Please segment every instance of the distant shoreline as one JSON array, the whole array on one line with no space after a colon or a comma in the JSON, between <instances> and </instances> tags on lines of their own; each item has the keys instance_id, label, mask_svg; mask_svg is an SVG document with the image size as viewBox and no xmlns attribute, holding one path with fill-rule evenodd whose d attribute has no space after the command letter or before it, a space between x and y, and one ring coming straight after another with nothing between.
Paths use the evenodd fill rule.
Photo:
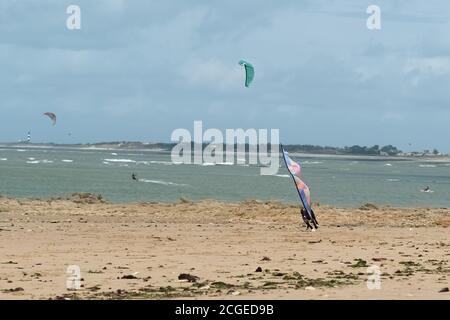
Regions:
<instances>
[{"instance_id":1,"label":"distant shoreline","mask_svg":"<svg viewBox=\"0 0 450 320\"><path fill-rule=\"evenodd\" d=\"M74 150L122 151L131 150L137 151L166 153L170 152L175 143L165 143L119 142L81 143L69 144L39 143L27 143L0 143L0 148L8 148L15 149L19 148L28 149L36 149L53 148ZM322 152L306 151L298 150L299 145L286 145L285 147L288 151L290 147L298 149L289 153L296 157L312 158L347 159L360 160L391 161L405 161L418 160L428 162L450 162L450 155L390 155L362 154L356 153Z\"/></svg>"}]
</instances>

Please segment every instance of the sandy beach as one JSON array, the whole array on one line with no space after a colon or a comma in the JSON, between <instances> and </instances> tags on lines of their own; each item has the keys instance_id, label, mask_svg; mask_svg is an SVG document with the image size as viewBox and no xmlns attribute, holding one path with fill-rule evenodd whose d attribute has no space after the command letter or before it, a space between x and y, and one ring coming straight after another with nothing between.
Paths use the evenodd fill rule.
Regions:
<instances>
[{"instance_id":1,"label":"sandy beach","mask_svg":"<svg viewBox=\"0 0 450 320\"><path fill-rule=\"evenodd\" d=\"M233 204L210 201L193 203L186 200L171 204L150 203L132 204L110 204L89 194L79 194L63 199L39 200L0 198L0 299L166 299L170 298L217 299L450 299L450 242L450 209L401 209L368 205L355 209L340 209L320 205L315 209L320 225L316 232L307 231L300 221L297 206L271 202L249 201ZM68 291L66 285L68 265L78 265L81 271L81 289ZM369 290L367 285L368 267L374 265L380 268L381 288Z\"/></svg>"}]
</instances>

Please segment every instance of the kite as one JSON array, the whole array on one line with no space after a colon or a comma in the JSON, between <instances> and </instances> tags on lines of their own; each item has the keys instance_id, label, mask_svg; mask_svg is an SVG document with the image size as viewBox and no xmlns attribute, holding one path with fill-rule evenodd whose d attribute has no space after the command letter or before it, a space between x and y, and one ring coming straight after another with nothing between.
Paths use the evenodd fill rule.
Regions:
<instances>
[{"instance_id":1,"label":"kite","mask_svg":"<svg viewBox=\"0 0 450 320\"><path fill-rule=\"evenodd\" d=\"M311 207L311 197L309 188L306 183L301 180L301 166L290 158L287 152L281 146L284 162L293 180L302 204L304 209L301 209L301 215L303 220L307 226L307 229L318 229L318 224L314 212Z\"/></svg>"},{"instance_id":2,"label":"kite","mask_svg":"<svg viewBox=\"0 0 450 320\"><path fill-rule=\"evenodd\" d=\"M56 123L56 115L54 113L50 112L46 112L42 115L48 116L52 121L53 127Z\"/></svg>"},{"instance_id":3,"label":"kite","mask_svg":"<svg viewBox=\"0 0 450 320\"><path fill-rule=\"evenodd\" d=\"M239 63L242 66L244 66L246 75L245 83L245 87L249 87L254 78L254 74L255 74L253 66L249 63L243 60L240 60Z\"/></svg>"}]
</instances>

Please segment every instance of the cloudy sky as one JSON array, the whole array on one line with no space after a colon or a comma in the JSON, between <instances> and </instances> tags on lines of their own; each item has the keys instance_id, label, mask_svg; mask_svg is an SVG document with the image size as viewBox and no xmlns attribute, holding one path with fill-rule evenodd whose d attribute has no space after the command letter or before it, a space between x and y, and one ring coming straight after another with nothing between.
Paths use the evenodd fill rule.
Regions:
<instances>
[{"instance_id":1,"label":"cloudy sky","mask_svg":"<svg viewBox=\"0 0 450 320\"><path fill-rule=\"evenodd\" d=\"M353 145L393 144L405 150L434 148L450 153L450 5L448 0L413 0L265 1L253 0L202 1L82 0L1 0L0 8L0 142L16 141L25 137L28 130L32 131L34 141L57 142L92 142L117 140L168 141L175 128L193 129L193 120L203 120L205 128L279 128L283 143L317 144L338 146ZM67 30L67 7L73 3L81 7L81 30ZM366 9L371 3L381 7L381 30L368 30ZM244 74L238 63L241 58L254 63L257 77L249 90L243 86ZM54 128L42 114L45 110L58 114L58 124Z\"/></svg>"}]
</instances>

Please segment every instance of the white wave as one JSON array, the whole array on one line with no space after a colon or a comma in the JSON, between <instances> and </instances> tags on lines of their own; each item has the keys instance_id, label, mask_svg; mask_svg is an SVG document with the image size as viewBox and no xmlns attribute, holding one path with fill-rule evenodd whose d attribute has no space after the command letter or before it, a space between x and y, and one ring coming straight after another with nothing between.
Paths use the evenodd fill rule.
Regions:
<instances>
[{"instance_id":1,"label":"white wave","mask_svg":"<svg viewBox=\"0 0 450 320\"><path fill-rule=\"evenodd\" d=\"M178 183L162 181L158 180L140 179L137 180L140 182L151 183L163 185L180 186L188 186L185 184L178 184Z\"/></svg>"},{"instance_id":2,"label":"white wave","mask_svg":"<svg viewBox=\"0 0 450 320\"><path fill-rule=\"evenodd\" d=\"M119 155L116 153L111 153L111 155L115 156Z\"/></svg>"},{"instance_id":3,"label":"white wave","mask_svg":"<svg viewBox=\"0 0 450 320\"><path fill-rule=\"evenodd\" d=\"M0 158L0 161L7 161L9 159L5 158Z\"/></svg>"},{"instance_id":4,"label":"white wave","mask_svg":"<svg viewBox=\"0 0 450 320\"><path fill-rule=\"evenodd\" d=\"M285 178L289 178L290 176L286 174L278 174L274 176Z\"/></svg>"},{"instance_id":5,"label":"white wave","mask_svg":"<svg viewBox=\"0 0 450 320\"><path fill-rule=\"evenodd\" d=\"M158 164L167 165L180 164L182 163L177 162L163 161L159 161L153 160L149 162L152 164Z\"/></svg>"},{"instance_id":6,"label":"white wave","mask_svg":"<svg viewBox=\"0 0 450 320\"><path fill-rule=\"evenodd\" d=\"M423 165L419 165L419 167L428 168L435 168L436 166L437 165L425 164L421 164Z\"/></svg>"},{"instance_id":7,"label":"white wave","mask_svg":"<svg viewBox=\"0 0 450 320\"><path fill-rule=\"evenodd\" d=\"M303 161L304 164L321 164L324 162L318 161Z\"/></svg>"},{"instance_id":8,"label":"white wave","mask_svg":"<svg viewBox=\"0 0 450 320\"><path fill-rule=\"evenodd\" d=\"M386 181L393 182L397 182L401 180L397 179L386 179Z\"/></svg>"},{"instance_id":9,"label":"white wave","mask_svg":"<svg viewBox=\"0 0 450 320\"><path fill-rule=\"evenodd\" d=\"M60 161L67 163L72 163L73 161L74 160L64 159Z\"/></svg>"},{"instance_id":10,"label":"white wave","mask_svg":"<svg viewBox=\"0 0 450 320\"><path fill-rule=\"evenodd\" d=\"M385 166L392 166L392 164L388 163L386 163Z\"/></svg>"},{"instance_id":11,"label":"white wave","mask_svg":"<svg viewBox=\"0 0 450 320\"><path fill-rule=\"evenodd\" d=\"M32 157L29 157L28 160L33 161L36 159Z\"/></svg>"},{"instance_id":12,"label":"white wave","mask_svg":"<svg viewBox=\"0 0 450 320\"><path fill-rule=\"evenodd\" d=\"M109 162L126 163L136 163L136 161L135 160L127 159L104 159L104 161Z\"/></svg>"},{"instance_id":13,"label":"white wave","mask_svg":"<svg viewBox=\"0 0 450 320\"><path fill-rule=\"evenodd\" d=\"M40 164L38 163L49 164L54 162L54 161L46 159L40 160L35 160L35 158L28 158L31 160L26 161L26 163L31 164Z\"/></svg>"},{"instance_id":14,"label":"white wave","mask_svg":"<svg viewBox=\"0 0 450 320\"><path fill-rule=\"evenodd\" d=\"M146 165L153 164L170 165L178 165L183 164L182 162L178 162L164 161L159 161L153 160L151 161L137 161L136 164L141 164Z\"/></svg>"},{"instance_id":15,"label":"white wave","mask_svg":"<svg viewBox=\"0 0 450 320\"><path fill-rule=\"evenodd\" d=\"M201 166L214 166L217 164L213 163L210 163L206 162L201 164L203 165Z\"/></svg>"},{"instance_id":16,"label":"white wave","mask_svg":"<svg viewBox=\"0 0 450 320\"><path fill-rule=\"evenodd\" d=\"M17 152L25 152L28 150L21 149L17 149Z\"/></svg>"},{"instance_id":17,"label":"white wave","mask_svg":"<svg viewBox=\"0 0 450 320\"><path fill-rule=\"evenodd\" d=\"M232 162L219 162L221 163L217 163L217 165L230 166L234 165L234 163Z\"/></svg>"}]
</instances>

